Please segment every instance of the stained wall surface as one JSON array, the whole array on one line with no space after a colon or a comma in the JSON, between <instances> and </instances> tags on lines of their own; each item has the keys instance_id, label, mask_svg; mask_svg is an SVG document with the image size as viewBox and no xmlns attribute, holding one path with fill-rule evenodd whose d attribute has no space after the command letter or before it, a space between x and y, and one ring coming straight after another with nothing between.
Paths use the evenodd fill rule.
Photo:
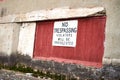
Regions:
<instances>
[{"instance_id":1,"label":"stained wall surface","mask_svg":"<svg viewBox=\"0 0 120 80\"><path fill-rule=\"evenodd\" d=\"M68 6L72 8L85 7L93 7L100 6L105 7L106 11L107 19L106 26L105 39L104 48L105 46L104 57L105 58L119 59L120 55L120 36L119 38L120 34L120 23L119 21L120 17L119 13L120 15L120 0L88 0L90 1L86 0L43 0L45 1L41 0L33 0L35 1L31 0L27 1L28 0L3 0L1 1L0 2L0 16L4 16L9 14L18 13L18 14L20 13L24 13L38 10L45 9L50 9L58 7L64 7ZM17 4L17 8L16 6Z\"/></svg>"},{"instance_id":2,"label":"stained wall surface","mask_svg":"<svg viewBox=\"0 0 120 80\"><path fill-rule=\"evenodd\" d=\"M19 31L19 24L11 23L7 24L0 24L0 53L2 53L4 55L11 55L9 54L13 53L17 52L18 41Z\"/></svg>"}]
</instances>

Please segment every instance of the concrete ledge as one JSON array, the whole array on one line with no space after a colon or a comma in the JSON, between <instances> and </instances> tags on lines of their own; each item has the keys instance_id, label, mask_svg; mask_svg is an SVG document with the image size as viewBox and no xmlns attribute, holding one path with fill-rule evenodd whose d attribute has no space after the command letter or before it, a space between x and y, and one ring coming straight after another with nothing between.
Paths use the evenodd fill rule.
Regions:
<instances>
[{"instance_id":1,"label":"concrete ledge","mask_svg":"<svg viewBox=\"0 0 120 80\"><path fill-rule=\"evenodd\" d=\"M103 64L107 64L110 65L108 64L116 65L120 65L120 59L115 59L107 58L103 58Z\"/></svg>"},{"instance_id":2,"label":"concrete ledge","mask_svg":"<svg viewBox=\"0 0 120 80\"><path fill-rule=\"evenodd\" d=\"M46 10L35 11L23 14L15 14L2 17L0 17L0 23L5 23L9 22L7 23L14 22L20 22L35 21L49 20L54 19L63 19L68 18L83 17L92 16L98 13L99 14L103 14L105 10L103 7L95 7L93 8L79 8L75 9L67 8L58 8Z\"/></svg>"},{"instance_id":3,"label":"concrete ledge","mask_svg":"<svg viewBox=\"0 0 120 80\"><path fill-rule=\"evenodd\" d=\"M64 59L60 58L48 57L50 58L42 57L35 57L32 59L37 60L50 61L54 61L60 63L73 64L81 65L90 67L101 68L102 67L102 63L96 62L83 61L77 60Z\"/></svg>"}]
</instances>

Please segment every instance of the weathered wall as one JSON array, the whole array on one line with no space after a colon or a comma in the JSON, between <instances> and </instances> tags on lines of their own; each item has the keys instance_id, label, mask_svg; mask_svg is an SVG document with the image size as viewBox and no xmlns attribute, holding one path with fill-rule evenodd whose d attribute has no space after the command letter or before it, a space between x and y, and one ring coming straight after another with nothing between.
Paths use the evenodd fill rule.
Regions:
<instances>
[{"instance_id":1,"label":"weathered wall","mask_svg":"<svg viewBox=\"0 0 120 80\"><path fill-rule=\"evenodd\" d=\"M64 7L68 6L72 8L85 7L89 7L102 6L106 8L107 18L106 28L106 32L105 47L104 58L106 58L119 59L120 53L120 49L119 51L120 46L119 39L120 41L120 36L119 38L120 32L120 22L119 24L120 14L119 16L120 12L120 0L88 0L90 1L86 0L58 0L60 1L52 0L33 0L35 1L31 0L27 1L27 0L4 0L0 2L1 12L1 16L7 15L8 14L19 13L23 13L37 10L46 9L54 8L59 7ZM17 5L17 8L15 8L15 5ZM103 60L106 61L106 59Z\"/></svg>"},{"instance_id":2,"label":"weathered wall","mask_svg":"<svg viewBox=\"0 0 120 80\"><path fill-rule=\"evenodd\" d=\"M32 23L34 22L30 23L22 23L22 25L20 27L19 39L18 48L18 52L25 55L30 55L28 56L33 57L34 41L35 32L36 24L37 23Z\"/></svg>"},{"instance_id":3,"label":"weathered wall","mask_svg":"<svg viewBox=\"0 0 120 80\"><path fill-rule=\"evenodd\" d=\"M120 17L119 13L120 15L120 5L119 7L120 3L120 0L113 0L107 1L105 0L107 4L104 3L105 6L107 10L107 19L106 30L106 34L105 32L106 36L105 45L105 49L104 58L113 58L120 59L120 41L119 43L120 40L120 36L119 38L120 34L120 22L119 21Z\"/></svg>"},{"instance_id":4,"label":"weathered wall","mask_svg":"<svg viewBox=\"0 0 120 80\"><path fill-rule=\"evenodd\" d=\"M11 53L12 39L12 27L10 27L10 24L0 24L0 43L1 41L0 46L0 50L2 53L6 53L6 51L9 55ZM6 32L7 32L7 33L6 34Z\"/></svg>"},{"instance_id":5,"label":"weathered wall","mask_svg":"<svg viewBox=\"0 0 120 80\"><path fill-rule=\"evenodd\" d=\"M0 17L3 16L10 14L18 13L24 13L38 10L45 9L50 9L58 7L64 7L68 6L72 8L85 7L93 7L100 6L105 7L107 16L106 28L105 37L106 35L105 42L105 48L103 61L104 63L108 63L109 61L109 65L104 65L103 68L98 69L94 68L90 68L90 70L87 66L87 69L83 66L71 64L63 64L65 63L60 64L56 62L52 61L37 61L31 60L28 56L18 55L18 54L10 56L10 59L6 58L3 59L0 55L0 61L3 62L7 60L7 62L10 62L10 64L14 62L15 64L18 63L23 63L28 64L28 66L44 70L48 70L48 68L51 72L55 72L58 71L59 73L63 73L70 74L73 76L78 76L84 79L81 80L85 80L85 78L89 79L93 79L95 80L99 79L110 80L120 80L120 68L119 63L120 65L120 41L119 43L120 37L119 38L120 32L120 25L119 21L120 17L120 0L43 0L28 0L3 0L1 1L0 2ZM18 37L20 41L19 44L18 50L24 51L25 52L29 52L26 48L24 49L20 49L21 46L24 47L20 44L24 44L24 42L20 40L21 38L22 39L27 43L25 46L26 47L30 46L28 45L32 46L33 43L27 42L26 38L27 39L32 39L33 41L33 35L30 34L26 35L22 35L25 33L28 33L32 31L35 32L31 28L35 29L33 28L35 27L31 27L32 25L31 23L30 29L31 30L27 32L23 31L29 28L27 27L26 26L24 30L21 25L20 37L18 36L19 34L19 25L14 23L7 23L5 24L0 24L0 51L4 53L7 53L8 55L13 51L15 52L17 49L18 39ZM116 66L111 65L112 62L112 64L116 63L117 61L119 64L115 65ZM29 47L30 51L32 52L33 48ZM28 36L27 38L25 37ZM29 53L24 53L27 54ZM17 4L17 8L16 6Z\"/></svg>"},{"instance_id":6,"label":"weathered wall","mask_svg":"<svg viewBox=\"0 0 120 80\"><path fill-rule=\"evenodd\" d=\"M19 30L19 25L15 23L9 23L7 24L0 24L0 53L6 53L5 56L6 54L9 55L12 53L18 52L17 51L18 42Z\"/></svg>"},{"instance_id":7,"label":"weathered wall","mask_svg":"<svg viewBox=\"0 0 120 80\"><path fill-rule=\"evenodd\" d=\"M90 7L101 6L104 0L103 1L101 0L88 0L90 1L86 0L58 0L60 1L56 0L58 1L54 0L43 0L45 1L41 0L33 0L35 1L31 0L28 1L24 0L20 1L22 0L17 1L19 0L2 0L4 1L0 2L0 4L2 8L6 8L7 10L6 9L7 14L19 13L28 12L35 10L45 9L49 9L59 7L63 7L70 6L71 8L84 7ZM16 7L13 5L17 5L17 8L13 8ZM108 0L107 0L108 2L110 1Z\"/></svg>"}]
</instances>

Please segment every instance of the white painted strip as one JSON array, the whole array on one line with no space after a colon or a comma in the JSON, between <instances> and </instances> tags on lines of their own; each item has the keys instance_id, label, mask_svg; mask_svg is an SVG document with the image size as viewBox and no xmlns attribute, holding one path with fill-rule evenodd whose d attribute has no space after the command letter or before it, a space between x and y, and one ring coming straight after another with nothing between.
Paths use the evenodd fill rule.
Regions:
<instances>
[{"instance_id":1,"label":"white painted strip","mask_svg":"<svg viewBox=\"0 0 120 80\"><path fill-rule=\"evenodd\" d=\"M104 8L102 7L96 7L92 8L78 8L74 9L66 8L58 8L47 10L45 10L35 11L23 14L18 14L10 15L2 17L0 17L0 23L13 22L18 22L33 21L39 21L43 20L56 19L63 19L68 18L81 17L85 17L93 15L99 12L105 11L104 10Z\"/></svg>"},{"instance_id":2,"label":"white painted strip","mask_svg":"<svg viewBox=\"0 0 120 80\"><path fill-rule=\"evenodd\" d=\"M20 53L24 55L29 55L32 59L33 55L34 43L35 32L36 24L37 23L23 23L21 27L20 28L20 33L18 34L20 34L19 38L18 51Z\"/></svg>"}]
</instances>

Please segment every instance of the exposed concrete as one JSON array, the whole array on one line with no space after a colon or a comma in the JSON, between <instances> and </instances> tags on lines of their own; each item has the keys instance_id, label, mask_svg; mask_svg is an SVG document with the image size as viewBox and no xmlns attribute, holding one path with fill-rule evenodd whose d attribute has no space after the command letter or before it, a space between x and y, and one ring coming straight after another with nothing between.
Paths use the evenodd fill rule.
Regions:
<instances>
[{"instance_id":1,"label":"exposed concrete","mask_svg":"<svg viewBox=\"0 0 120 80\"><path fill-rule=\"evenodd\" d=\"M41 0L36 0L32 1L34 0L25 1L25 0L24 1L18 0L20 1L16 0L11 0L13 1L9 0L5 0L2 2L0 2L0 6L3 7L7 8L7 12L5 13L9 14L20 13L24 13L38 10L45 9L50 9L58 7L63 7L70 6L72 8L87 7L92 7L101 6L103 2L106 2L103 0L88 0L90 1L86 0L58 0L60 1L52 0L43 0L45 1ZM17 8L15 8L15 5L17 5ZM108 1L110 0L106 0Z\"/></svg>"},{"instance_id":2,"label":"exposed concrete","mask_svg":"<svg viewBox=\"0 0 120 80\"><path fill-rule=\"evenodd\" d=\"M0 51L3 53L7 53L9 56L10 54L12 50L11 51L12 41L12 27L9 26L12 24L0 24Z\"/></svg>"},{"instance_id":3,"label":"exposed concrete","mask_svg":"<svg viewBox=\"0 0 120 80\"><path fill-rule=\"evenodd\" d=\"M0 24L0 52L2 53L6 53L2 55L11 55L9 54L17 52L18 41L19 31L19 25L15 23L12 23L8 24Z\"/></svg>"},{"instance_id":4,"label":"exposed concrete","mask_svg":"<svg viewBox=\"0 0 120 80\"><path fill-rule=\"evenodd\" d=\"M11 0L13 1L9 0L5 0L1 2L0 3L0 7L6 9L6 12L5 10L4 14L2 13L3 16L5 14L14 14L18 13L16 14L27 13L33 11L35 11L45 9L50 9L58 7L64 7L68 6L72 8L87 7L93 7L100 6L105 7L107 14L106 30L105 35L106 33L105 44L104 59L108 59L109 59L108 62L109 63L109 60L113 59L118 59L119 61L120 55L120 41L119 43L120 37L119 38L120 32L120 22L119 24L120 14L119 16L120 12L120 0L88 0L90 1L86 0L58 0L60 1L52 0L33 0L35 1L31 0L27 1L28 0L21 1L23 0ZM12 17L13 19L11 20L14 20L14 17ZM17 8L14 7L17 5ZM103 60L103 61L104 62L106 60Z\"/></svg>"},{"instance_id":5,"label":"exposed concrete","mask_svg":"<svg viewBox=\"0 0 120 80\"><path fill-rule=\"evenodd\" d=\"M0 23L16 22L20 22L35 21L41 21L46 20L59 19L74 18L81 17L94 16L92 15L96 16L94 15L98 16L105 15L105 9L102 7L87 8L80 8L72 9L67 7L65 8L57 8L50 10L45 10L33 11L28 13L22 14L15 14L2 17L0 17Z\"/></svg>"},{"instance_id":6,"label":"exposed concrete","mask_svg":"<svg viewBox=\"0 0 120 80\"><path fill-rule=\"evenodd\" d=\"M33 23L22 23L22 25L20 27L19 42L18 48L18 52L24 55L29 55L32 59L33 55L34 43L35 32L36 24L37 23L31 22Z\"/></svg>"},{"instance_id":7,"label":"exposed concrete","mask_svg":"<svg viewBox=\"0 0 120 80\"><path fill-rule=\"evenodd\" d=\"M120 59L120 41L119 43L120 40L120 36L119 38L120 34L120 24L119 19L120 21L120 14L119 16L120 12L120 5L119 7L120 3L120 0L111 0L109 1L105 0L105 3L104 4L106 8L107 12L107 18L106 27L106 31L105 35L106 33L105 43L105 47L104 58Z\"/></svg>"}]
</instances>

